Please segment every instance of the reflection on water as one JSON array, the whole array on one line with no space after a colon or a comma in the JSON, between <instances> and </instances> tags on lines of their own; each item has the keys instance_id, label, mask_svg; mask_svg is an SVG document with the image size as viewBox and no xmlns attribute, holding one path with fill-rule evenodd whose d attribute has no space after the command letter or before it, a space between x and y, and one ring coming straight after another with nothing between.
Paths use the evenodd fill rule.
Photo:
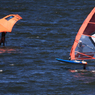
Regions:
<instances>
[{"instance_id":1,"label":"reflection on water","mask_svg":"<svg viewBox=\"0 0 95 95\"><path fill-rule=\"evenodd\" d=\"M70 72L75 73L73 76L75 81L76 80L77 82L77 80L81 82L80 83L93 84L94 81L95 83L95 70L69 70Z\"/></svg>"},{"instance_id":2,"label":"reflection on water","mask_svg":"<svg viewBox=\"0 0 95 95\"><path fill-rule=\"evenodd\" d=\"M0 54L5 53L21 53L20 49L18 49L10 47L0 47Z\"/></svg>"}]
</instances>

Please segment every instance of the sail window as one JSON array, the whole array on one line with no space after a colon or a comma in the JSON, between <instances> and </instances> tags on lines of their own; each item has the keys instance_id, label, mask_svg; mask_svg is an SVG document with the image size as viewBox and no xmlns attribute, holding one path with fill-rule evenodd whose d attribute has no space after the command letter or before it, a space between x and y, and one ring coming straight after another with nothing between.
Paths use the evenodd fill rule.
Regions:
<instances>
[{"instance_id":1,"label":"sail window","mask_svg":"<svg viewBox=\"0 0 95 95\"><path fill-rule=\"evenodd\" d=\"M10 16L4 19L9 20L13 18L15 16Z\"/></svg>"},{"instance_id":2,"label":"sail window","mask_svg":"<svg viewBox=\"0 0 95 95\"><path fill-rule=\"evenodd\" d=\"M92 34L90 38L94 46L95 46L95 34L93 34L93 36Z\"/></svg>"}]
</instances>

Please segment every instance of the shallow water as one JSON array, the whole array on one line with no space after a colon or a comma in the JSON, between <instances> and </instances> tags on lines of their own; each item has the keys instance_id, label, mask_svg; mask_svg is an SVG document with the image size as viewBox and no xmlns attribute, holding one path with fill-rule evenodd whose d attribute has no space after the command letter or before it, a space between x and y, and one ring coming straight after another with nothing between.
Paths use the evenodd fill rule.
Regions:
<instances>
[{"instance_id":1,"label":"shallow water","mask_svg":"<svg viewBox=\"0 0 95 95\"><path fill-rule=\"evenodd\" d=\"M16 95L21 94L28 95L48 95L46 94L55 95L94 95L95 93L94 89L95 81L95 72L70 72L70 70L82 69L82 65L76 65L58 62L55 58L57 58L68 59L71 47L78 30L80 27L82 23L93 8L95 3L95 1L93 0L60 0L26 0L28 1L22 0L23 1L17 0L12 0L10 1L6 0L2 0L4 1L0 1L1 4L0 9L0 18L1 18L9 14L19 14L23 19L17 22L13 28L12 32L11 33L7 33L6 38L6 46L4 47L0 47L0 93L3 94ZM86 70L95 70L94 60L91 60L87 62L89 63Z\"/></svg>"}]
</instances>

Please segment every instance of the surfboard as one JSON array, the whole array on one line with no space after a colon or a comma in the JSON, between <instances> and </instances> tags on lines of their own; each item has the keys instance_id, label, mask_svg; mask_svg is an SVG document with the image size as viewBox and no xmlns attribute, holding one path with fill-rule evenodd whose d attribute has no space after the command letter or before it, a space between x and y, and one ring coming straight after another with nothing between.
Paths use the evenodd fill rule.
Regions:
<instances>
[{"instance_id":1,"label":"surfboard","mask_svg":"<svg viewBox=\"0 0 95 95\"><path fill-rule=\"evenodd\" d=\"M87 62L83 61L71 60L66 60L57 58L55 59L61 62L71 63L78 64L87 64Z\"/></svg>"}]
</instances>

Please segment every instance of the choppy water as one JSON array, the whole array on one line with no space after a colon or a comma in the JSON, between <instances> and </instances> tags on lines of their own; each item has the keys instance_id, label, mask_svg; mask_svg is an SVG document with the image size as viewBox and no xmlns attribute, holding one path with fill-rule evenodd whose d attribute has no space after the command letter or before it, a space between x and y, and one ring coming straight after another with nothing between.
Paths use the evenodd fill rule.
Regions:
<instances>
[{"instance_id":1,"label":"choppy water","mask_svg":"<svg viewBox=\"0 0 95 95\"><path fill-rule=\"evenodd\" d=\"M9 14L19 14L23 19L17 22L13 28L12 33L7 33L6 40L6 47L0 47L0 94L4 95L59 95L95 95L95 72L79 72L73 73L68 70L71 69L82 69L82 65L76 65L64 63L61 63L55 60L55 58L59 58L68 59L70 50L78 30L84 20L93 8L95 5L95 1L93 0L8 0L1 0L0 3L0 18L1 18ZM95 61L90 60L86 70L95 70L95 64L94 66Z\"/></svg>"}]
</instances>

